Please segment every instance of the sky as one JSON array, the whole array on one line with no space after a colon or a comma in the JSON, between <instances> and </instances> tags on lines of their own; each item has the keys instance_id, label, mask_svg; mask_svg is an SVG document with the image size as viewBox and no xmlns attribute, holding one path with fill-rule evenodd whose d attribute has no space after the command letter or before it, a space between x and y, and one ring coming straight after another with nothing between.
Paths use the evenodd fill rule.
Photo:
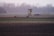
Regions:
<instances>
[{"instance_id":1,"label":"sky","mask_svg":"<svg viewBox=\"0 0 54 36\"><path fill-rule=\"evenodd\" d=\"M52 4L54 7L54 0L0 0L0 3L10 3L19 4L20 5L24 3L27 4L35 6L46 6L48 4Z\"/></svg>"}]
</instances>

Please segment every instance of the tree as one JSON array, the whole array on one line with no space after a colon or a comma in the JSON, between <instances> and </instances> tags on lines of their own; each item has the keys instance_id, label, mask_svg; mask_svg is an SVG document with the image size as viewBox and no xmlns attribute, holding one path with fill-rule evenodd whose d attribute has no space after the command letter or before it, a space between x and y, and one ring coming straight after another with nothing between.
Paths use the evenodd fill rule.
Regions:
<instances>
[{"instance_id":1,"label":"tree","mask_svg":"<svg viewBox=\"0 0 54 36\"><path fill-rule=\"evenodd\" d=\"M4 8L0 7L0 13L6 13L6 10Z\"/></svg>"}]
</instances>

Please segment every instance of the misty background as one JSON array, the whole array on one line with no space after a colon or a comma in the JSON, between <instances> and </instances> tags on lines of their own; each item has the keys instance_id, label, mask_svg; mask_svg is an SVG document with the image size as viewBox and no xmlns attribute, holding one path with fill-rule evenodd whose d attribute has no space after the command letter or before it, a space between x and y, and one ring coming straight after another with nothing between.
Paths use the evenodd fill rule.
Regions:
<instances>
[{"instance_id":1,"label":"misty background","mask_svg":"<svg viewBox=\"0 0 54 36\"><path fill-rule=\"evenodd\" d=\"M11 3L0 3L0 15L11 15L9 16L14 15L24 15L22 16L28 15L28 11L29 13L28 9L32 9L32 14L42 14L45 15L43 14L48 15L54 15L54 6L51 5L53 4L48 4L45 6L40 7L29 5L24 3L19 6L19 5L16 6L15 4Z\"/></svg>"}]
</instances>

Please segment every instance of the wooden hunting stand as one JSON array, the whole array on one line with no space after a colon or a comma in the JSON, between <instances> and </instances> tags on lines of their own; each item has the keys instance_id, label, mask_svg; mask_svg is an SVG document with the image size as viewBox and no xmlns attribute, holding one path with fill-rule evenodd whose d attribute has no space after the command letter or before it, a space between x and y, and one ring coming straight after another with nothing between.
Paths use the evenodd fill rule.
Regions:
<instances>
[{"instance_id":1,"label":"wooden hunting stand","mask_svg":"<svg viewBox=\"0 0 54 36\"><path fill-rule=\"evenodd\" d=\"M28 9L29 13L28 11L28 16L26 17L32 16L32 9Z\"/></svg>"}]
</instances>

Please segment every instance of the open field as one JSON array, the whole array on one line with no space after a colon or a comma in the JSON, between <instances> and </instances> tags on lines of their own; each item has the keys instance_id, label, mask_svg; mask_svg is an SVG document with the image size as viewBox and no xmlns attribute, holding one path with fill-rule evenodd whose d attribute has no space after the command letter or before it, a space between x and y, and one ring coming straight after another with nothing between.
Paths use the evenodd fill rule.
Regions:
<instances>
[{"instance_id":1,"label":"open field","mask_svg":"<svg viewBox=\"0 0 54 36\"><path fill-rule=\"evenodd\" d=\"M54 23L54 18L32 18L20 17L15 17L17 18L11 17L0 17L0 23Z\"/></svg>"},{"instance_id":2,"label":"open field","mask_svg":"<svg viewBox=\"0 0 54 36\"><path fill-rule=\"evenodd\" d=\"M2 17L4 18L0 17L0 36L54 36L54 18L25 18L23 17L19 18L7 17Z\"/></svg>"},{"instance_id":3,"label":"open field","mask_svg":"<svg viewBox=\"0 0 54 36\"><path fill-rule=\"evenodd\" d=\"M34 23L34 25L33 23L29 23L27 24L31 24L33 25L20 25L20 23L12 23L12 25L11 25L8 23L4 24L6 23L0 23L0 36L54 36L54 23L47 23L49 24L45 23L41 23L43 24L38 23ZM26 24L28 23L26 23L24 23ZM21 24L22 24L22 23L21 22ZM16 25L13 25L14 24Z\"/></svg>"},{"instance_id":4,"label":"open field","mask_svg":"<svg viewBox=\"0 0 54 36\"><path fill-rule=\"evenodd\" d=\"M0 21L54 21L54 18L26 18L22 17L18 18L8 17L2 17L4 18L0 17Z\"/></svg>"}]
</instances>

